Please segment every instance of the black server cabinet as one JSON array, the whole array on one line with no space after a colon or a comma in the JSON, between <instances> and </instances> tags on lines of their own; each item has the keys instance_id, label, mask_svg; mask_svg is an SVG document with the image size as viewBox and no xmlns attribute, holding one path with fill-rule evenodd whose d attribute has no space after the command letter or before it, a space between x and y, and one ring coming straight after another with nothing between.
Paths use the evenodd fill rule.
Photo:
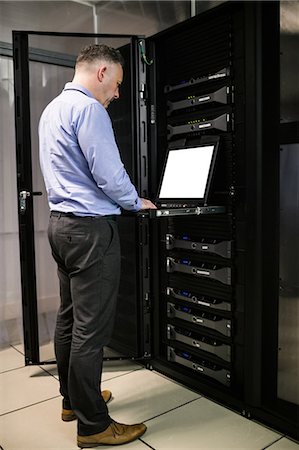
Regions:
<instances>
[{"instance_id":1,"label":"black server cabinet","mask_svg":"<svg viewBox=\"0 0 299 450\"><path fill-rule=\"evenodd\" d=\"M151 224L152 256L151 300L152 316L152 363L153 368L215 399L240 411L247 417L256 417L298 439L298 406L292 403L281 403L277 398L277 319L279 287L278 269L279 265L279 65L279 2L231 2L220 6L147 39L148 58L154 62L148 66L147 93L148 97L149 159L149 195L155 197L167 146L175 142L191 144L203 136L220 135L220 150L217 161L210 204L224 206L225 214L188 216L154 219Z\"/></svg>"},{"instance_id":2,"label":"black server cabinet","mask_svg":"<svg viewBox=\"0 0 299 450\"><path fill-rule=\"evenodd\" d=\"M162 33L153 38L150 43L156 70L150 68L152 101L151 108L151 154L156 154L154 171L159 174L167 146L176 139L191 144L201 136L220 135L220 145L212 190L211 204L225 206L226 214L192 217L173 217L156 223L159 253L154 255L156 272L153 289L154 303L154 325L159 324L154 330L153 350L155 357L153 367L213 397L245 409L244 346L245 260L244 206L246 185L245 174L245 135L246 120L244 108L245 101L246 53L246 14L244 6L234 4L212 10Z\"/></svg>"}]
</instances>

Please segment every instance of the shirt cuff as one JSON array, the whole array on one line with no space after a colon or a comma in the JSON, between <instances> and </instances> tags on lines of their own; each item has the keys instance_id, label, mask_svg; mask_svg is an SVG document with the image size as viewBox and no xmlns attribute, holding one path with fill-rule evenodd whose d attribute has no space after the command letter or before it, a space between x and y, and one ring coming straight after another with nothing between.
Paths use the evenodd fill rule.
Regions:
<instances>
[{"instance_id":1,"label":"shirt cuff","mask_svg":"<svg viewBox=\"0 0 299 450\"><path fill-rule=\"evenodd\" d=\"M142 206L141 199L138 197L135 203L136 207L135 205L135 210L136 212L140 211Z\"/></svg>"}]
</instances>

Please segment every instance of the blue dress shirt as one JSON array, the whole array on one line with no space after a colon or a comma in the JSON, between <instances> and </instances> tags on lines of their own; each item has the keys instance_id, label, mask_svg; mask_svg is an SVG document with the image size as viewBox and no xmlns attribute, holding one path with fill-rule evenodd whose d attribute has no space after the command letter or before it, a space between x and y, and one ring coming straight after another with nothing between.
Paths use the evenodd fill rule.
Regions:
<instances>
[{"instance_id":1,"label":"blue dress shirt","mask_svg":"<svg viewBox=\"0 0 299 450\"><path fill-rule=\"evenodd\" d=\"M40 163L48 195L50 210L73 213L78 216L115 215L120 214L120 207L127 210L138 211L141 207L141 201L123 165L115 139L110 118L105 108L93 97L89 91L80 85L72 83L67 83L62 93L47 106L42 114L39 125Z\"/></svg>"}]
</instances>

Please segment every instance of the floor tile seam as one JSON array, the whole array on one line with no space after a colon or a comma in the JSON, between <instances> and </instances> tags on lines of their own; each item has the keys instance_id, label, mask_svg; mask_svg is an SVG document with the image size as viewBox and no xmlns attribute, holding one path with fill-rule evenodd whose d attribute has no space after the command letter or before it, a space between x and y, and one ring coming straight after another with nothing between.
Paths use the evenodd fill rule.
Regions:
<instances>
[{"instance_id":1,"label":"floor tile seam","mask_svg":"<svg viewBox=\"0 0 299 450\"><path fill-rule=\"evenodd\" d=\"M58 395L30 404L27 405L10 411L8 411L4 413L0 414L0 419L3 417L28 408L35 406L39 404L41 404L54 399L61 397L62 396Z\"/></svg>"},{"instance_id":2,"label":"floor tile seam","mask_svg":"<svg viewBox=\"0 0 299 450\"><path fill-rule=\"evenodd\" d=\"M245 418L260 426L278 435L279 435L279 439L286 436L284 434L272 427L268 424L261 422L258 418L254 417L247 418L247 417Z\"/></svg>"},{"instance_id":3,"label":"floor tile seam","mask_svg":"<svg viewBox=\"0 0 299 450\"><path fill-rule=\"evenodd\" d=\"M49 371L44 368L44 367L39 365L38 367L48 374L48 375L52 376L55 380L59 382L59 380L60 379L56 378L56 376Z\"/></svg>"},{"instance_id":4,"label":"floor tile seam","mask_svg":"<svg viewBox=\"0 0 299 450\"><path fill-rule=\"evenodd\" d=\"M33 367L34 365L24 365L22 366L10 369L5 370L1 372L0 370L0 377L3 373L4 374L18 370L23 369L27 367ZM104 381L103 382L107 381L124 376L142 369L142 367L141 367L129 371L123 374L114 376ZM51 372L47 371L43 366L37 365L35 366L39 368L42 370L52 376L55 380L59 381L56 377L55 375L51 374Z\"/></svg>"},{"instance_id":5,"label":"floor tile seam","mask_svg":"<svg viewBox=\"0 0 299 450\"><path fill-rule=\"evenodd\" d=\"M138 438L139 442L140 441L148 447L153 450L157 450L156 449L147 443L141 438Z\"/></svg>"},{"instance_id":6,"label":"floor tile seam","mask_svg":"<svg viewBox=\"0 0 299 450\"><path fill-rule=\"evenodd\" d=\"M45 366L39 365L35 365L49 375L53 377L55 380L59 382L59 380L56 375L53 374L44 367ZM103 382L116 378L124 376L136 371L142 369L142 367L128 371L127 373L119 375L117 375L114 377L109 378ZM22 366L22 367L11 369L1 372L0 373L0 374L9 372L22 368L29 367L27 366ZM31 364L30 366L32 366ZM104 371L103 373L105 373Z\"/></svg>"},{"instance_id":7,"label":"floor tile seam","mask_svg":"<svg viewBox=\"0 0 299 450\"><path fill-rule=\"evenodd\" d=\"M161 413L147 419L142 422L147 422L163 415L167 414L180 408L181 407L185 406L194 402L195 401L199 400L204 397L200 397L190 400L189 401L179 405Z\"/></svg>"},{"instance_id":8,"label":"floor tile seam","mask_svg":"<svg viewBox=\"0 0 299 450\"><path fill-rule=\"evenodd\" d=\"M2 371L0 371L0 375L5 374L9 372L10 372L14 371L28 367L24 365L22 366L13 368Z\"/></svg>"},{"instance_id":9,"label":"floor tile seam","mask_svg":"<svg viewBox=\"0 0 299 450\"><path fill-rule=\"evenodd\" d=\"M285 437L286 437L285 435L281 435L280 437L276 439L265 447L264 446L262 450L267 450L265 449L271 448L271 446L278 442Z\"/></svg>"},{"instance_id":10,"label":"floor tile seam","mask_svg":"<svg viewBox=\"0 0 299 450\"><path fill-rule=\"evenodd\" d=\"M25 356L25 354L18 349L13 345L11 343L10 347L14 349L16 351L23 356Z\"/></svg>"}]
</instances>

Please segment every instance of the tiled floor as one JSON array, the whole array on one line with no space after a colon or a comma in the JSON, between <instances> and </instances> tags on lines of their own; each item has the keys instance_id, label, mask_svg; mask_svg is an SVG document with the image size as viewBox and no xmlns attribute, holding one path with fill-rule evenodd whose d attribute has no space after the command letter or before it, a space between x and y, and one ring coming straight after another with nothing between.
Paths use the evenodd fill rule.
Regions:
<instances>
[{"instance_id":1,"label":"tiled floor","mask_svg":"<svg viewBox=\"0 0 299 450\"><path fill-rule=\"evenodd\" d=\"M109 405L110 416L120 422L129 423L144 421L149 429L141 439L122 447L132 450L165 449L169 450L208 449L244 449L299 450L299 445L278 433L245 418L154 372L128 361L105 361L102 388L113 391L113 400ZM25 367L21 346L0 351L0 450L41 450L45 449L58 450L78 449L76 445L76 422L65 423L60 420L61 399L58 390L57 366ZM110 448L102 445L101 449Z\"/></svg>"}]
</instances>

